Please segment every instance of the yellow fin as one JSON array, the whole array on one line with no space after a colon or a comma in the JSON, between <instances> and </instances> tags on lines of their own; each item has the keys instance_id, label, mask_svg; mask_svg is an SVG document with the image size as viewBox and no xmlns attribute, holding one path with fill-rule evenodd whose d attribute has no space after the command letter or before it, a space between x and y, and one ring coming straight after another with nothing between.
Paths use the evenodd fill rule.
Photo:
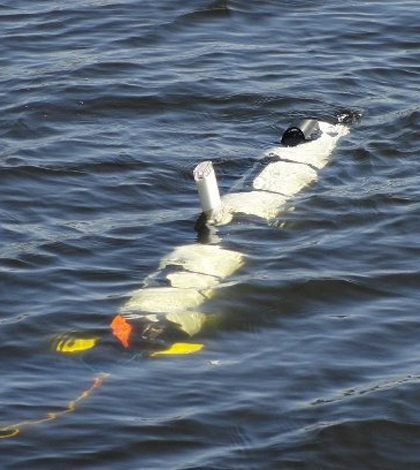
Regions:
<instances>
[{"instance_id":1,"label":"yellow fin","mask_svg":"<svg viewBox=\"0 0 420 470\"><path fill-rule=\"evenodd\" d=\"M152 353L151 356L154 357L161 355L177 355L190 354L201 350L205 345L198 343L174 343L169 349Z\"/></svg>"},{"instance_id":2,"label":"yellow fin","mask_svg":"<svg viewBox=\"0 0 420 470\"><path fill-rule=\"evenodd\" d=\"M56 351L64 353L75 353L87 350L93 348L96 344L98 337L94 337L92 338L71 338L59 341L56 347Z\"/></svg>"}]
</instances>

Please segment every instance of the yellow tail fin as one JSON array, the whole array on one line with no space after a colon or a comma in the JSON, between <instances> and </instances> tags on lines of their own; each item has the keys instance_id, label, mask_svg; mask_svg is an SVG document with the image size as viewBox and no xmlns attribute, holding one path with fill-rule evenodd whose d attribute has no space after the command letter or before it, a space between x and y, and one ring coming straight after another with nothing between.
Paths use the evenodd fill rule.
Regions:
<instances>
[{"instance_id":1,"label":"yellow tail fin","mask_svg":"<svg viewBox=\"0 0 420 470\"><path fill-rule=\"evenodd\" d=\"M157 351L151 354L152 357L163 355L181 355L190 354L201 350L205 345L198 343L174 343L169 349L161 351Z\"/></svg>"},{"instance_id":2,"label":"yellow tail fin","mask_svg":"<svg viewBox=\"0 0 420 470\"><path fill-rule=\"evenodd\" d=\"M80 338L70 335L63 335L56 340L55 345L55 350L62 353L76 353L84 351L93 348L96 344L98 337L84 338Z\"/></svg>"}]
</instances>

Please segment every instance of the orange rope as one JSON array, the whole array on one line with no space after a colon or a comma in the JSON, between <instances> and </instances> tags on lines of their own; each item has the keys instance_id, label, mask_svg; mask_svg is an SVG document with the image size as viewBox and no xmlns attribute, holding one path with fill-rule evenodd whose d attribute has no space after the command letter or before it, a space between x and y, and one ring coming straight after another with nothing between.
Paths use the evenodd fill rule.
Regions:
<instances>
[{"instance_id":1,"label":"orange rope","mask_svg":"<svg viewBox=\"0 0 420 470\"><path fill-rule=\"evenodd\" d=\"M0 439L12 438L20 434L22 428L27 426L40 424L57 419L64 415L75 411L79 403L92 395L95 389L101 386L105 378L109 377L111 374L101 373L94 377L92 384L89 388L84 391L76 398L68 402L65 408L61 411L47 413L45 417L38 419L22 421L18 423L0 428Z\"/></svg>"}]
</instances>

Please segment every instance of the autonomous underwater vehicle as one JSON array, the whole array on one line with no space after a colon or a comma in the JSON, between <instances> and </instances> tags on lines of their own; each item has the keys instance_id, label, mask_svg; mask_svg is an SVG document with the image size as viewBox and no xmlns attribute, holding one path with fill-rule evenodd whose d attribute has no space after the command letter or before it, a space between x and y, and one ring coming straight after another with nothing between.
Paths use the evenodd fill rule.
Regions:
<instances>
[{"instance_id":1,"label":"autonomous underwater vehicle","mask_svg":"<svg viewBox=\"0 0 420 470\"><path fill-rule=\"evenodd\" d=\"M98 353L103 364L104 350L115 357L114 351L125 352L131 358L152 358L168 355L190 354L201 350L205 345L193 341L212 316L200 308L217 293L217 289L222 285L245 264L246 256L241 252L227 248L219 237L209 243L195 243L178 246L161 260L157 269L146 278L141 288L132 292L111 322L106 332L66 333L54 336L51 344L54 351L66 355L77 354L84 362L88 355ZM283 134L280 144L268 149L257 161L250 173L251 179L244 178L243 191L232 191L220 197L212 161L201 162L194 170L194 179L198 190L202 213L196 224L197 230L207 229L211 231L232 222L236 216L255 217L268 222L275 218L285 210L287 202L318 177L318 173L329 161L331 154L340 138L349 132L349 128L343 122L352 116L343 115L334 124L314 119L304 119L289 127ZM24 428L54 420L75 411L80 402L91 396L110 374L91 368L95 373L90 386L69 402L59 411L52 411L37 419L29 419L0 428L0 440L17 436Z\"/></svg>"},{"instance_id":2,"label":"autonomous underwater vehicle","mask_svg":"<svg viewBox=\"0 0 420 470\"><path fill-rule=\"evenodd\" d=\"M167 354L188 354L202 349L203 344L190 342L201 331L209 315L200 311L200 306L213 297L224 280L238 271L245 262L245 254L223 247L223 241L216 244L193 243L177 247L160 261L158 269L147 277L143 287L134 291L110 323L109 335L113 341L106 337L71 334L58 336L54 339L53 348L60 353L78 353L89 350L106 341L118 348L128 350L152 357ZM238 215L249 215L268 221L278 216L284 209L287 202L308 185L316 180L319 172L328 162L338 140L350 131L344 123L345 115L334 124L314 119L303 119L289 126L282 135L280 144L268 149L257 162L267 162L243 191L229 193L220 198L216 177L211 160L202 162L195 168L193 173L199 196L202 213L196 226L216 228L230 223Z\"/></svg>"}]
</instances>

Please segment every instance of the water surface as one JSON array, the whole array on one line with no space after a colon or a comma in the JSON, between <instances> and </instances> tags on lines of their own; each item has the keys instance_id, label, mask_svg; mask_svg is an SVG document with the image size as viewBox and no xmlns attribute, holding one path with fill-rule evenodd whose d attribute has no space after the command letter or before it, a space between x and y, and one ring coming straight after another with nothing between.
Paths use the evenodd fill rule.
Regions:
<instances>
[{"instance_id":1,"label":"water surface","mask_svg":"<svg viewBox=\"0 0 420 470\"><path fill-rule=\"evenodd\" d=\"M417 258L420 254L419 125L420 30L418 1L287 1L129 0L17 1L0 4L0 314L1 426L45 417L47 413L65 411L68 403L90 388L99 371L110 374L74 411L49 422L24 426L18 436L0 441L0 462L3 469L219 470L238 469L372 469L419 468L420 396L420 322L418 313L420 277ZM340 141L318 181L289 202L288 210L270 224L245 217L218 232L224 246L245 252L248 262L205 306L205 312L220 319L195 338L206 345L200 354L147 361L108 352L91 360L57 355L48 348L51 335L72 331L106 332L112 318L127 298L156 269L161 258L176 246L197 241L194 225L199 208L190 170L201 160L213 159L223 192L228 190L278 138L292 119L303 115L333 120L344 113L361 114L362 120L350 123L351 133Z\"/></svg>"}]
</instances>

